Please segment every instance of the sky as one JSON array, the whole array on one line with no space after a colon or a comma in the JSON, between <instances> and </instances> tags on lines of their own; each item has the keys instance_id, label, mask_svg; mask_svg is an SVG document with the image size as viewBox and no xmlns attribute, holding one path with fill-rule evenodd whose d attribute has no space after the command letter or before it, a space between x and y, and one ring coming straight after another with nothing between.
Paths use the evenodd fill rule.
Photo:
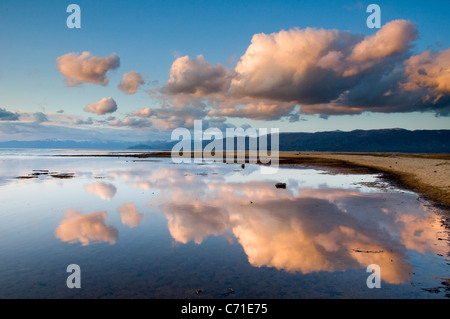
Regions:
<instances>
[{"instance_id":1,"label":"sky","mask_svg":"<svg viewBox=\"0 0 450 319\"><path fill-rule=\"evenodd\" d=\"M103 1L63 0L25 1L1 0L0 8L0 141L56 139L138 141L167 138L178 127L192 128L195 120L203 120L203 128L216 127L223 130L227 127L277 128L282 132L311 132L340 130L398 128L411 129L450 129L450 22L447 16L450 8L449 1L214 1ZM371 13L366 12L367 6L373 3L380 6L380 28L369 28L366 22ZM73 12L66 12L71 3L80 7L80 28L68 28L67 19Z\"/></svg>"}]
</instances>

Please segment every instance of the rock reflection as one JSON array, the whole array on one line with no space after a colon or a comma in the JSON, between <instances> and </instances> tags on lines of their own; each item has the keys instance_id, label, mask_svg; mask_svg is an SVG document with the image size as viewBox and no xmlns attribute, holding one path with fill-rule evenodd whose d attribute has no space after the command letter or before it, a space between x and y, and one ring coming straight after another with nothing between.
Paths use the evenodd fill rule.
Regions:
<instances>
[{"instance_id":1,"label":"rock reflection","mask_svg":"<svg viewBox=\"0 0 450 319\"><path fill-rule=\"evenodd\" d=\"M72 209L66 211L65 217L58 226L55 231L55 236L62 241L72 243L80 242L84 246L88 245L92 242L108 242L114 245L118 238L118 232L115 227L106 225L105 222L107 218L107 213L104 211L84 215Z\"/></svg>"}]
</instances>

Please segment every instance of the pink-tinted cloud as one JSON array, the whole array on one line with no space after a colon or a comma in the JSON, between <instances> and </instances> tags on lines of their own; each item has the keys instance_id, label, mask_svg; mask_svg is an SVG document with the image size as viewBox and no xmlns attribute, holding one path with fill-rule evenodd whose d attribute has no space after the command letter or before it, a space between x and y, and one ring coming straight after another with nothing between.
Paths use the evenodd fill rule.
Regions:
<instances>
[{"instance_id":1,"label":"pink-tinted cloud","mask_svg":"<svg viewBox=\"0 0 450 319\"><path fill-rule=\"evenodd\" d=\"M115 195L117 190L115 186L109 183L99 182L98 182L94 184L86 185L85 188L86 192L95 194L96 195L105 200L109 200Z\"/></svg>"},{"instance_id":2,"label":"pink-tinted cloud","mask_svg":"<svg viewBox=\"0 0 450 319\"><path fill-rule=\"evenodd\" d=\"M90 104L86 105L85 110L85 111L94 113L99 115L103 115L107 113L112 113L116 111L117 109L117 105L113 98L109 97L105 97L100 100L100 101Z\"/></svg>"},{"instance_id":3,"label":"pink-tinted cloud","mask_svg":"<svg viewBox=\"0 0 450 319\"><path fill-rule=\"evenodd\" d=\"M107 218L107 213L104 211L84 215L70 208L66 213L64 218L56 229L55 232L55 236L62 241L72 243L80 242L84 246L88 245L92 242L108 242L114 245L118 238L118 232L116 228L106 225L105 222Z\"/></svg>"},{"instance_id":4,"label":"pink-tinted cloud","mask_svg":"<svg viewBox=\"0 0 450 319\"><path fill-rule=\"evenodd\" d=\"M151 107L146 107L141 109L133 111L132 114L133 116L142 117L151 117L149 116L153 113L152 112L150 108Z\"/></svg>"},{"instance_id":5,"label":"pink-tinted cloud","mask_svg":"<svg viewBox=\"0 0 450 319\"><path fill-rule=\"evenodd\" d=\"M65 81L68 86L75 86L85 82L103 85L108 84L109 80L106 74L108 71L116 69L120 66L120 58L114 53L108 56L102 57L93 56L90 52L84 52L79 55L76 53L68 53L57 58L57 66L60 71L65 77Z\"/></svg>"},{"instance_id":6,"label":"pink-tinted cloud","mask_svg":"<svg viewBox=\"0 0 450 319\"><path fill-rule=\"evenodd\" d=\"M450 49L437 52L432 52L428 50L420 54L411 57L405 61L405 67L406 81L403 86L406 91L416 91L426 89L429 94L427 97L436 101L443 97L450 95Z\"/></svg>"},{"instance_id":7,"label":"pink-tinted cloud","mask_svg":"<svg viewBox=\"0 0 450 319\"><path fill-rule=\"evenodd\" d=\"M127 73L124 73L121 81L118 87L119 89L128 94L134 94L137 90L140 85L144 84L144 81L141 75L135 71L131 71Z\"/></svg>"},{"instance_id":8,"label":"pink-tinted cloud","mask_svg":"<svg viewBox=\"0 0 450 319\"><path fill-rule=\"evenodd\" d=\"M143 215L138 212L136 207L134 204L130 203L126 203L119 207L118 208L118 212L121 218L121 220L122 224L126 225L131 228L135 227L141 222Z\"/></svg>"},{"instance_id":9,"label":"pink-tinted cloud","mask_svg":"<svg viewBox=\"0 0 450 319\"><path fill-rule=\"evenodd\" d=\"M347 60L361 62L371 60L380 60L392 55L405 52L411 47L411 43L417 38L418 34L415 24L405 20L395 20L387 23L377 32L374 35L366 37L363 41L359 42L353 49Z\"/></svg>"},{"instance_id":10,"label":"pink-tinted cloud","mask_svg":"<svg viewBox=\"0 0 450 319\"><path fill-rule=\"evenodd\" d=\"M187 56L177 58L173 63L170 70L170 77L164 88L165 91L171 94L184 93L188 93L198 97L224 90L229 86L232 75L230 71L220 64L212 65L206 61L202 55L200 55L193 59Z\"/></svg>"},{"instance_id":11,"label":"pink-tinted cloud","mask_svg":"<svg viewBox=\"0 0 450 319\"><path fill-rule=\"evenodd\" d=\"M270 34L255 34L245 53L238 62L234 70L230 70L219 64L211 65L201 55L195 58L185 56L175 60L170 71L170 78L159 92L177 109L192 106L208 111L210 117L222 116L272 120L287 117L294 119L295 106L299 104L301 113L332 115L356 114L368 111L375 112L396 112L433 111L445 114L450 107L449 83L447 70L450 59L447 50L433 53L425 52L413 57L411 49L418 36L416 23L404 20L395 20L387 23L372 35L353 34L347 31L309 28L285 30Z\"/></svg>"},{"instance_id":12,"label":"pink-tinted cloud","mask_svg":"<svg viewBox=\"0 0 450 319\"><path fill-rule=\"evenodd\" d=\"M207 235L221 235L229 226L229 218L225 210L215 206L202 203L195 203L179 204L171 202L173 203L164 204L163 209L166 213L166 217L168 220L168 227L172 237L179 242L186 243L192 240L199 245Z\"/></svg>"},{"instance_id":13,"label":"pink-tinted cloud","mask_svg":"<svg viewBox=\"0 0 450 319\"><path fill-rule=\"evenodd\" d=\"M290 113L295 107L295 105L284 104L280 105L280 103L276 104L265 104L263 101L258 103L251 103L241 108L229 107L231 108L224 108L217 110L211 110L207 115L214 116L237 117L243 118L247 118L257 120L274 120L278 119L283 116Z\"/></svg>"},{"instance_id":14,"label":"pink-tinted cloud","mask_svg":"<svg viewBox=\"0 0 450 319\"><path fill-rule=\"evenodd\" d=\"M153 126L151 125L153 125L151 121L147 119L137 118L127 116L121 120L119 119L115 119L107 123L111 126L116 127L124 127L143 128L148 128Z\"/></svg>"}]
</instances>

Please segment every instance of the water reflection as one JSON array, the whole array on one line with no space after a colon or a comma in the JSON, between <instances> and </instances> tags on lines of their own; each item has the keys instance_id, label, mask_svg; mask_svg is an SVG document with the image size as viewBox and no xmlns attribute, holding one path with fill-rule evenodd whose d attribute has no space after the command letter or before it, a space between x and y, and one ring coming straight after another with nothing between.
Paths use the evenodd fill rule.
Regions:
<instances>
[{"instance_id":1,"label":"water reflection","mask_svg":"<svg viewBox=\"0 0 450 319\"><path fill-rule=\"evenodd\" d=\"M0 298L70 298L75 297L98 298L274 298L442 298L448 291L448 264L448 233L435 209L417 199L417 195L388 187L374 175L356 175L328 174L324 171L306 168L280 168L276 175L261 175L259 166L218 163L203 165L174 165L168 158L157 162L134 161L127 158L95 158L44 156L0 157L0 201L2 205L0 212ZM84 289L77 291L66 287L66 266L71 263L79 264L83 271ZM381 268L382 289L368 289L366 267L377 263ZM38 174L35 178L21 179L15 177L46 172L75 173L73 178L58 179L48 174ZM274 187L279 182L287 184L285 190ZM236 292L224 297L229 286ZM203 289L201 296L196 294L196 289Z\"/></svg>"},{"instance_id":2,"label":"water reflection","mask_svg":"<svg viewBox=\"0 0 450 319\"><path fill-rule=\"evenodd\" d=\"M323 181L317 181L320 171L286 169L275 179L262 180L257 167L249 165L244 172L228 165L199 166L191 165L191 167L152 163L145 166L134 165L129 169L112 169L101 174L106 178L114 180L116 185L123 183L137 189L154 194L147 201L149 210L161 212L166 219L170 236L177 242L184 244L191 242L201 245L208 236L222 236L231 242L235 240L241 245L250 264L255 267L268 267L293 273L297 272L305 274L321 271L330 272L364 268L371 264L378 264L382 270L382 280L395 285L408 281L413 268L409 259L409 251L434 254L447 250L445 243L437 241L436 229L440 226L435 214L416 199L414 194L386 191L370 187L365 189L355 187L355 182L376 177L347 176L333 182L338 176L328 176L330 183L341 184L341 188L327 186ZM113 226L106 225L107 211L84 215L70 208L55 232L57 239L71 243L78 242L85 246L93 242L108 242L113 245L118 239L118 230ZM126 203L115 204L115 210L123 225L133 228L140 224L144 216L132 201L135 191ZM117 191L116 186L102 181L85 186L86 192L95 194L102 199L112 200ZM278 189L274 186L280 177L287 183L287 189Z\"/></svg>"},{"instance_id":3,"label":"water reflection","mask_svg":"<svg viewBox=\"0 0 450 319\"><path fill-rule=\"evenodd\" d=\"M72 243L80 242L84 246L88 245L92 242L108 242L111 244L115 244L118 238L118 231L115 227L106 225L107 215L106 211L96 212L90 214L84 215L72 209L68 209L65 214L65 216L55 231L55 236L62 241Z\"/></svg>"},{"instance_id":4,"label":"water reflection","mask_svg":"<svg viewBox=\"0 0 450 319\"><path fill-rule=\"evenodd\" d=\"M372 263L378 264L383 270L382 280L389 283L402 283L407 281L412 270L406 250L414 250L421 253L430 252L435 253L444 247L436 245L436 235L434 226L439 227L437 218L411 195L379 192L363 193L357 190L329 189L301 189L297 191L276 189L273 181L257 181L226 183L220 179L204 180L197 180L196 187L185 188L183 185L187 177L183 175L170 186L170 191L163 194L151 203L162 211L168 220L168 228L172 237L181 244L193 241L199 245L209 235L225 235L228 230L236 237L247 255L249 263L256 267L266 266L293 272L309 273L320 271L341 271L353 268L363 268Z\"/></svg>"},{"instance_id":5,"label":"water reflection","mask_svg":"<svg viewBox=\"0 0 450 319\"><path fill-rule=\"evenodd\" d=\"M98 183L88 185L87 184L85 188L87 193L92 193L98 196L102 199L106 200L110 200L116 193L116 191L117 191L115 186L111 184L102 182L96 182Z\"/></svg>"},{"instance_id":6,"label":"water reflection","mask_svg":"<svg viewBox=\"0 0 450 319\"><path fill-rule=\"evenodd\" d=\"M251 264L258 267L267 266L290 271L299 271L303 273L309 273L317 271L333 271L366 266L372 263L379 264L383 270L383 279L390 283L399 283L407 280L410 267L401 244L386 231L381 231L379 224L356 218L352 215L358 213L351 200L355 193L349 191L347 199L341 191L340 197L346 199L346 212L328 200L310 197L271 199L261 199L250 202L248 198L237 201L231 199L233 191L230 195L223 192L216 198L207 202L199 202L181 203L177 200L163 202L160 206L167 218L169 230L173 238L182 243L192 240L199 244L208 235L219 235L230 229L245 251ZM378 253L363 253L359 251L369 251ZM386 214L380 210L377 216ZM389 207L389 202L382 206ZM180 196L176 193L175 198ZM424 235L425 231L418 236Z\"/></svg>"},{"instance_id":7,"label":"water reflection","mask_svg":"<svg viewBox=\"0 0 450 319\"><path fill-rule=\"evenodd\" d=\"M140 222L141 222L143 215L137 211L137 210L136 206L132 203L129 202L124 204L117 209L119 214L120 215L122 224L126 225L131 228L137 227Z\"/></svg>"}]
</instances>

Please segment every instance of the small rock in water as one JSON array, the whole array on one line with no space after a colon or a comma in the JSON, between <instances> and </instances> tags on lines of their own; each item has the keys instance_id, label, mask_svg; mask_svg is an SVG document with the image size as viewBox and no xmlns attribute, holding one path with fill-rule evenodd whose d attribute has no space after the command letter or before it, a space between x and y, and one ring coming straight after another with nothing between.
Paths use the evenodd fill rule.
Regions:
<instances>
[{"instance_id":1,"label":"small rock in water","mask_svg":"<svg viewBox=\"0 0 450 319\"><path fill-rule=\"evenodd\" d=\"M55 174L51 174L49 175L55 178L65 179L66 178L72 178L76 175L73 173L57 173Z\"/></svg>"},{"instance_id":2,"label":"small rock in water","mask_svg":"<svg viewBox=\"0 0 450 319\"><path fill-rule=\"evenodd\" d=\"M26 176L18 176L15 178L20 179L25 179L38 178L38 176L34 175L30 175Z\"/></svg>"},{"instance_id":3,"label":"small rock in water","mask_svg":"<svg viewBox=\"0 0 450 319\"><path fill-rule=\"evenodd\" d=\"M286 183L283 183L279 182L281 183L276 183L275 186L276 188L280 188L285 189L286 187Z\"/></svg>"}]
</instances>

